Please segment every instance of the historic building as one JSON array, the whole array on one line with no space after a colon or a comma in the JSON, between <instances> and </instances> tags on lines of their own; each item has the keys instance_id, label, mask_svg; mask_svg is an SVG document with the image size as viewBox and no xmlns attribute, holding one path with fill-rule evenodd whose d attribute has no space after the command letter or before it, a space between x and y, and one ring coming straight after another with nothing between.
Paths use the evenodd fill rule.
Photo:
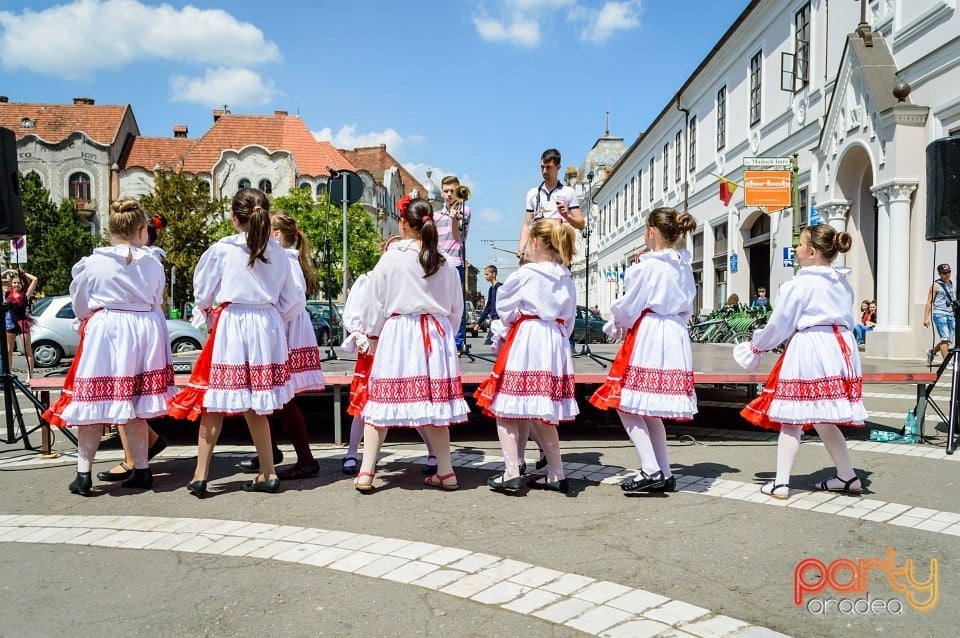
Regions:
<instances>
[{"instance_id":1,"label":"historic building","mask_svg":"<svg viewBox=\"0 0 960 638\"><path fill-rule=\"evenodd\" d=\"M792 241L795 227L823 221L852 234L856 247L836 262L851 269L850 281L858 298L877 299L879 326L867 339L868 354L890 357L918 357L930 343L930 331L922 326L922 313L936 262L957 260L956 246L925 241L925 146L932 141L960 131L960 19L953 0L885 0L833 2L826 0L753 0L658 115L593 190L596 213L589 220L592 236L590 293L604 312L622 291L622 274L643 249L643 214L662 205L690 211L700 224L690 242L698 288L698 310L720 306L731 292L748 301L758 286L767 286L775 302L777 288L793 276ZM742 185L744 168L757 163L753 158L790 158L796 154L799 164L799 218L788 208L770 213L744 205L741 187L727 206L718 197L720 176Z\"/></svg>"},{"instance_id":2,"label":"historic building","mask_svg":"<svg viewBox=\"0 0 960 638\"><path fill-rule=\"evenodd\" d=\"M72 104L15 103L0 95L0 126L13 130L17 139L18 168L21 173L35 172L49 191L54 202L58 204L67 199L73 200L80 216L91 225L93 233L105 228L110 202L117 197L119 164L125 147L139 135L139 129L130 105L98 105L90 98L75 98Z\"/></svg>"}]
</instances>

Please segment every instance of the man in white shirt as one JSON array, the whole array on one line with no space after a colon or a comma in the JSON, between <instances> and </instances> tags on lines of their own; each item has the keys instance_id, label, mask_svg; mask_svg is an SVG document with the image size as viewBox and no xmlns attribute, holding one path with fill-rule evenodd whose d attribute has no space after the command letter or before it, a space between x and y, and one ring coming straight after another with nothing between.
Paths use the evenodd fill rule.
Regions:
<instances>
[{"instance_id":1,"label":"man in white shirt","mask_svg":"<svg viewBox=\"0 0 960 638\"><path fill-rule=\"evenodd\" d=\"M530 226L539 218L555 218L571 224L576 230L582 230L585 225L585 219L580 209L576 192L572 187L563 185L559 180L559 172L561 164L561 156L559 150L551 148L542 153L540 166L543 180L539 186L528 191L525 202L525 215L520 237L519 248L517 256L522 259L526 250Z\"/></svg>"}]
</instances>

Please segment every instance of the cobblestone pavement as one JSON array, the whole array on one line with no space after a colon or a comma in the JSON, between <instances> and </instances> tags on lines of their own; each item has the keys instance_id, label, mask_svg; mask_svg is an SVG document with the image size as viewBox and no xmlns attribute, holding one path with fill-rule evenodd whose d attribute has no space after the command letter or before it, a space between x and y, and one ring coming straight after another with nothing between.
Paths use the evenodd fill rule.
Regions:
<instances>
[{"instance_id":1,"label":"cobblestone pavement","mask_svg":"<svg viewBox=\"0 0 960 638\"><path fill-rule=\"evenodd\" d=\"M58 436L59 459L42 460L18 444L0 445L0 606L5 610L0 636L32 635L121 636L137 632L173 636L273 634L287 636L775 636L952 635L960 548L960 505L954 500L960 455L944 454L942 425L927 421L932 443L909 445L869 442L863 432L852 437L851 454L867 491L860 497L811 492L814 483L829 477L829 459L815 436L804 440L794 473L791 500L778 501L759 494L758 486L771 478L775 460L775 435L741 427L736 415L737 396L705 392L701 418L693 425L668 427L671 462L679 481L677 494L625 496L616 484L636 471L637 457L615 420L566 426L561 431L566 471L573 489L569 495L534 491L508 496L489 491L484 480L499 470L502 461L491 421L480 418L452 431L460 490L447 492L422 487L423 448L414 434L390 433L371 495L357 493L339 469L342 450L331 445L329 398L309 402L310 426L322 472L316 478L285 483L279 495L242 493L237 460L251 452L242 422L228 424L211 473L211 496L199 501L183 489L193 470L195 426L167 422L158 426L172 443L154 462L155 486L145 494L98 482L90 499L69 494L66 488L74 473L75 449ZM866 386L865 397L874 427L898 427L915 398L914 386ZM825 573L848 558L858 573L836 568L821 591L804 591L801 605L795 604L795 569L805 560L807 589L815 590L819 560ZM107 469L120 457L116 441L103 443L95 470ZM936 587L927 583L932 560L937 560ZM874 558L871 569L861 575L858 560ZM933 393L945 404L950 388ZM863 587L838 593L851 582ZM289 463L293 449L282 445Z\"/></svg>"}]
</instances>

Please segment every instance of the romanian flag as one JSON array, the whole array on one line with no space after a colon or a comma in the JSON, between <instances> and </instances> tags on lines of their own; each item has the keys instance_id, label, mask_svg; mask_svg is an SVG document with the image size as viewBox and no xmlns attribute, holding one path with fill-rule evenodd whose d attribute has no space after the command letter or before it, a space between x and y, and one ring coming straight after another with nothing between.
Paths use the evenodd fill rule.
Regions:
<instances>
[{"instance_id":1,"label":"romanian flag","mask_svg":"<svg viewBox=\"0 0 960 638\"><path fill-rule=\"evenodd\" d=\"M720 183L719 196L722 202L725 206L729 205L733 195L738 187L737 183L724 177L720 177Z\"/></svg>"}]
</instances>

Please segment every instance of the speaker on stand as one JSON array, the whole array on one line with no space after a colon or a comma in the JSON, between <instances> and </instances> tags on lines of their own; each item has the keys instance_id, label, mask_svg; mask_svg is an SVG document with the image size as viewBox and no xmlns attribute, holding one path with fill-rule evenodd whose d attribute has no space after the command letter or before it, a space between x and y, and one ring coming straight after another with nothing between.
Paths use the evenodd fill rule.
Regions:
<instances>
[{"instance_id":1,"label":"speaker on stand","mask_svg":"<svg viewBox=\"0 0 960 638\"><path fill-rule=\"evenodd\" d=\"M958 258L953 263L960 265L960 134L932 141L926 148L926 240L934 242L954 240L958 242ZM917 414L922 416L925 405L930 405L948 427L946 447L947 454L953 454L956 445L957 421L960 411L960 365L956 365L958 349L955 341L937 370L937 380L928 385L921 400L924 405L918 406ZM930 399L930 395L940 378L948 369L951 373L951 391L949 417ZM955 325L960 324L960 304L955 303L953 308ZM922 435L922 420L919 428Z\"/></svg>"}]
</instances>

